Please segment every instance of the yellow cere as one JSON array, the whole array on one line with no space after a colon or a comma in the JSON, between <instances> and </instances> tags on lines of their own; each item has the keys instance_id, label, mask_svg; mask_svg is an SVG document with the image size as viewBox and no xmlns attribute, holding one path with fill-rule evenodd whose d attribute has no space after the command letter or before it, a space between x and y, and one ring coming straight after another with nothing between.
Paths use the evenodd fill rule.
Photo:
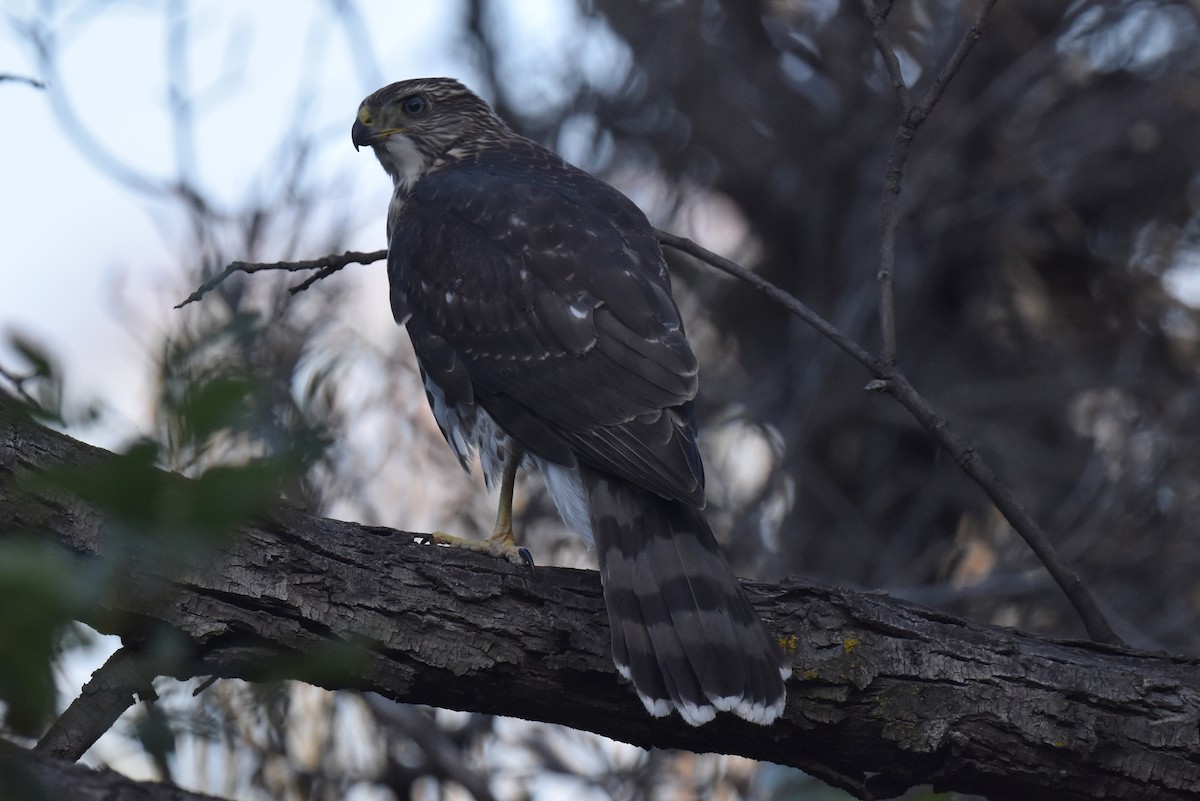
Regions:
<instances>
[{"instance_id":1,"label":"yellow cere","mask_svg":"<svg viewBox=\"0 0 1200 801\"><path fill-rule=\"evenodd\" d=\"M371 115L366 105L360 105L358 112L358 118L359 122L365 125L369 125L372 124L372 120Z\"/></svg>"}]
</instances>

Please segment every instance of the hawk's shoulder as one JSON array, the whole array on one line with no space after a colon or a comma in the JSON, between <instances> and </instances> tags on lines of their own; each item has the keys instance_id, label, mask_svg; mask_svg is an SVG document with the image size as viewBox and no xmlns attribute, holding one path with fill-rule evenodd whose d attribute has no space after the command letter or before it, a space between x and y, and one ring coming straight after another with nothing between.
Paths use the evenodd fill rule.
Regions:
<instances>
[{"instance_id":1,"label":"hawk's shoulder","mask_svg":"<svg viewBox=\"0 0 1200 801\"><path fill-rule=\"evenodd\" d=\"M506 139L487 140L474 146L453 149L435 165L415 189L413 200L418 204L449 205L462 210L480 222L492 219L502 225L512 225L515 220L527 220L551 227L556 235L562 235L568 227L582 225L597 233L617 234L623 240L634 240L649 246L645 255L655 263L661 262L661 253L645 215L630 199L607 183L570 164L551 151L523 137L514 136Z\"/></svg>"},{"instance_id":2,"label":"hawk's shoulder","mask_svg":"<svg viewBox=\"0 0 1200 801\"><path fill-rule=\"evenodd\" d=\"M702 499L702 472L692 435L690 403L697 390L697 367L674 302L660 247L644 214L620 192L530 141L516 138L449 153L410 189L389 242L389 271L394 311L407 325L424 364L443 363L446 379L470 380L471 394L509 433L529 432L523 444L537 455L539 441L557 450L563 442L590 461L663 494L697 503Z\"/></svg>"},{"instance_id":3,"label":"hawk's shoulder","mask_svg":"<svg viewBox=\"0 0 1200 801\"><path fill-rule=\"evenodd\" d=\"M530 281L565 296L583 301L585 295L606 303L638 334L652 335L661 322L671 331L682 329L660 246L644 213L621 192L526 138L514 136L451 151L413 187L398 218L389 261L389 274L407 284L423 279L428 284L452 286L455 292L528 292Z\"/></svg>"}]
</instances>

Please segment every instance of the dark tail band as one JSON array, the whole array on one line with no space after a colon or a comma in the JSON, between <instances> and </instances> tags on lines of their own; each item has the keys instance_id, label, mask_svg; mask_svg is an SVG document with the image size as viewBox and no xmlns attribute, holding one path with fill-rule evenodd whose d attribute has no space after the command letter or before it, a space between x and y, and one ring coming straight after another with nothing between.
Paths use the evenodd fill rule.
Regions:
<instances>
[{"instance_id":1,"label":"dark tail band","mask_svg":"<svg viewBox=\"0 0 1200 801\"><path fill-rule=\"evenodd\" d=\"M754 723L770 724L783 712L785 697L784 680L791 674L781 651L753 609L724 558L701 511L641 489L614 476L581 465L612 633L613 657L619 672L631 681L650 715L665 716L676 708L687 722L697 726L712 720L717 711L728 711Z\"/></svg>"}]
</instances>

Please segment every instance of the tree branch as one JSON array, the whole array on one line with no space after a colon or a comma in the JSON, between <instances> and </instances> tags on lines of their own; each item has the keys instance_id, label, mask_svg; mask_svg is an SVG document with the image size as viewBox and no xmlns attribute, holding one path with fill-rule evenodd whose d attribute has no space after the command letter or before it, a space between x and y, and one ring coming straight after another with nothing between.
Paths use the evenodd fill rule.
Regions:
<instances>
[{"instance_id":1,"label":"tree branch","mask_svg":"<svg viewBox=\"0 0 1200 801\"><path fill-rule=\"evenodd\" d=\"M896 234L899 223L899 201L904 171L916 133L941 98L946 87L957 73L971 49L982 35L984 24L996 0L982 0L975 17L950 58L928 88L919 103L914 104L902 76L899 63L887 31L886 19L890 6L878 7L873 0L863 0L864 12L872 29L877 48L887 68L901 105L901 117L885 170L884 189L881 204L881 219L882 225L878 279L880 291L880 320L883 344L881 358L887 365L895 362L897 350L894 283Z\"/></svg>"},{"instance_id":2,"label":"tree branch","mask_svg":"<svg viewBox=\"0 0 1200 801\"><path fill-rule=\"evenodd\" d=\"M225 280L237 272L250 274L262 271L279 270L291 272L313 270L318 271L290 290L293 294L306 289L313 283L335 273L350 264L368 264L386 258L386 250L371 252L360 252L348 251L339 255L331 255L317 259L292 262L252 263L238 261L232 262L221 272L206 281L184 300L174 307L177 309L199 300Z\"/></svg>"},{"instance_id":3,"label":"tree branch","mask_svg":"<svg viewBox=\"0 0 1200 801\"><path fill-rule=\"evenodd\" d=\"M151 682L155 675L149 662L128 648L122 648L112 655L83 688L81 694L55 722L39 741L35 750L61 759L78 760L117 720L140 697L144 700L153 700L157 698Z\"/></svg>"},{"instance_id":4,"label":"tree branch","mask_svg":"<svg viewBox=\"0 0 1200 801\"><path fill-rule=\"evenodd\" d=\"M257 680L290 677L329 687L372 690L392 699L560 723L640 745L740 754L799 767L863 798L894 795L917 783L986 795L993 799L1196 798L1200 780L1200 661L1089 644L1065 643L964 621L892 599L794 581L778 586L746 585L759 611L791 655L794 671L785 718L767 729L729 717L696 729L676 718L650 719L612 668L599 581L594 571L519 567L468 552L413 545L413 535L278 510L268 519L242 526L236 538L173 574L137 548L125 553L120 583L82 616L87 623L136 643L166 630L186 644L187 661L168 669L179 678L208 674ZM110 557L113 524L96 508L56 491L15 489L30 476L62 464L104 466L116 457L29 422L16 404L0 401L0 532L38 532L84 563ZM165 476L185 488L189 479Z\"/></svg>"},{"instance_id":5,"label":"tree branch","mask_svg":"<svg viewBox=\"0 0 1200 801\"><path fill-rule=\"evenodd\" d=\"M44 82L31 77L21 75L4 73L0 75L0 83L5 82L12 82L25 84L34 88L42 90L47 88Z\"/></svg>"},{"instance_id":6,"label":"tree branch","mask_svg":"<svg viewBox=\"0 0 1200 801\"><path fill-rule=\"evenodd\" d=\"M976 446L953 430L945 418L912 385L893 359L876 358L793 296L755 273L684 238L658 231L657 235L663 244L680 250L752 285L768 298L811 325L870 371L876 377L866 388L891 393L954 459L961 469L976 482L1038 557L1075 609L1090 637L1098 642L1119 645L1124 643L1108 623L1082 579L1058 554L1045 531L995 475L980 455Z\"/></svg>"},{"instance_id":7,"label":"tree branch","mask_svg":"<svg viewBox=\"0 0 1200 801\"><path fill-rule=\"evenodd\" d=\"M794 296L752 271L701 246L690 239L655 229L655 235L661 244L692 256L752 286L769 299L808 324L869 370L874 370L875 358L857 343Z\"/></svg>"},{"instance_id":8,"label":"tree branch","mask_svg":"<svg viewBox=\"0 0 1200 801\"><path fill-rule=\"evenodd\" d=\"M899 62L887 31L886 21L892 6L891 2L882 3L875 0L862 0L864 14L871 25L873 37L886 69L890 80L901 106L902 111L906 111L913 105L909 89L904 80Z\"/></svg>"},{"instance_id":9,"label":"tree branch","mask_svg":"<svg viewBox=\"0 0 1200 801\"><path fill-rule=\"evenodd\" d=\"M986 21L997 0L980 0L980 5L968 29L960 40L953 54L928 88L922 99L913 111L917 117L915 123L919 126L940 100L947 86L961 67L970 51L982 36Z\"/></svg>"},{"instance_id":10,"label":"tree branch","mask_svg":"<svg viewBox=\"0 0 1200 801\"><path fill-rule=\"evenodd\" d=\"M983 462L974 446L949 429L944 418L917 392L898 368L894 278L896 259L896 237L899 224L899 202L904 172L916 133L934 108L981 34L996 0L982 0L972 22L950 58L915 105L905 84L885 23L891 4L878 5L872 0L863 0L864 13L873 30L875 42L894 84L901 106L901 119L886 166L881 211L881 236L878 274L882 349L876 374L881 382L876 388L887 390L900 401L954 458L962 470L980 485L1016 531L1021 535L1067 597L1093 639L1114 645L1122 642L1110 626L1079 575L1060 558L1043 529Z\"/></svg>"}]
</instances>

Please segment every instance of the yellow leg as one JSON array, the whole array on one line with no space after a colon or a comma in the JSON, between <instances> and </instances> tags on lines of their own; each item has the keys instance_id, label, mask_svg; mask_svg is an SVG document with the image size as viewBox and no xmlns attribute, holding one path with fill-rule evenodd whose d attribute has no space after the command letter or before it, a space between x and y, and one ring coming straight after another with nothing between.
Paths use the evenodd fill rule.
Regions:
<instances>
[{"instance_id":1,"label":"yellow leg","mask_svg":"<svg viewBox=\"0 0 1200 801\"><path fill-rule=\"evenodd\" d=\"M517 564L526 564L532 566L533 562L528 550L517 546L512 526L512 507L516 476L524 454L524 450L514 444L503 470L497 514L492 534L483 541L468 540L441 532L435 532L429 535L430 539L440 545L466 548L480 551L506 559Z\"/></svg>"},{"instance_id":2,"label":"yellow leg","mask_svg":"<svg viewBox=\"0 0 1200 801\"><path fill-rule=\"evenodd\" d=\"M504 467L500 489L500 495L496 519L492 534L488 538L489 542L503 543L515 548L515 537L512 526L512 507L516 476L524 454L523 449L514 444L513 449Z\"/></svg>"}]
</instances>

